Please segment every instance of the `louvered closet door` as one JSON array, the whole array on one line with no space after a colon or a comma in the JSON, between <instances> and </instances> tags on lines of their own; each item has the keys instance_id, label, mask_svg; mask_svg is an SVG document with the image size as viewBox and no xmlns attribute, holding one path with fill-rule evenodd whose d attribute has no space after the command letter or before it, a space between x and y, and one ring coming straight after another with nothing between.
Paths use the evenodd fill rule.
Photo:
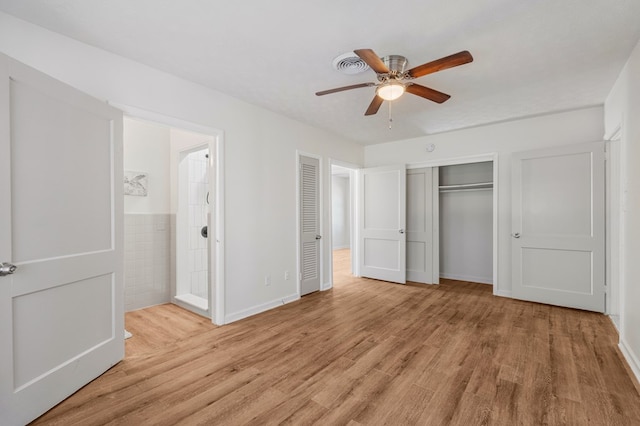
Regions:
<instances>
[{"instance_id":1,"label":"louvered closet door","mask_svg":"<svg viewBox=\"0 0 640 426\"><path fill-rule=\"evenodd\" d=\"M301 236L300 259L301 263L300 268L301 273L300 294L303 295L320 290L320 238L321 240L319 221L320 223L319 206L319 160L301 155L300 160L300 216Z\"/></svg>"}]
</instances>

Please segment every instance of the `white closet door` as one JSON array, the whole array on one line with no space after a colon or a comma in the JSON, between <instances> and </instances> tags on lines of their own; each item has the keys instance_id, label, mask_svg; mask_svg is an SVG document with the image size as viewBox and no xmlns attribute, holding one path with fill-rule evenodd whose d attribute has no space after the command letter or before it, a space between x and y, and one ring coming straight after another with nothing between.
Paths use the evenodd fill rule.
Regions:
<instances>
[{"instance_id":1,"label":"white closet door","mask_svg":"<svg viewBox=\"0 0 640 426\"><path fill-rule=\"evenodd\" d=\"M359 187L360 241L359 261L361 276L405 284L406 280L406 235L405 231L406 211L406 170L404 165L364 169L360 171Z\"/></svg>"},{"instance_id":2,"label":"white closet door","mask_svg":"<svg viewBox=\"0 0 640 426\"><path fill-rule=\"evenodd\" d=\"M408 281L431 284L433 283L433 197L434 190L433 185L433 168L424 168L407 170L407 226L406 241L407 259L406 268Z\"/></svg>"},{"instance_id":3,"label":"white closet door","mask_svg":"<svg viewBox=\"0 0 640 426\"><path fill-rule=\"evenodd\" d=\"M120 112L8 57L0 55L0 192L3 198L0 204L0 261L18 266L13 274L0 276L0 415L3 424L11 425L28 423L101 374L124 357L124 329L122 224L123 220L122 117Z\"/></svg>"},{"instance_id":4,"label":"white closet door","mask_svg":"<svg viewBox=\"0 0 640 426\"><path fill-rule=\"evenodd\" d=\"M320 227L319 188L319 160L315 158L300 156L299 186L300 190L300 232L301 238L300 255L301 281L300 279L301 296L320 290Z\"/></svg>"},{"instance_id":5,"label":"white closet door","mask_svg":"<svg viewBox=\"0 0 640 426\"><path fill-rule=\"evenodd\" d=\"M604 267L605 263L604 214L605 208L604 185L604 143L600 142L518 153L513 155L512 170L512 254L513 296L517 298L556 305L603 312L605 307Z\"/></svg>"}]
</instances>

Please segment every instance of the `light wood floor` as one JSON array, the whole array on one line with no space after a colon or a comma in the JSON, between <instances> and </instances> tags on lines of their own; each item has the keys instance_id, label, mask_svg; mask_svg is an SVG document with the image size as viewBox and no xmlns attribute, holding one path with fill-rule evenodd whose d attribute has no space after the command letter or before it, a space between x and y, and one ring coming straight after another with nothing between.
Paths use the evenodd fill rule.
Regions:
<instances>
[{"instance_id":1,"label":"light wood floor","mask_svg":"<svg viewBox=\"0 0 640 426\"><path fill-rule=\"evenodd\" d=\"M209 425L278 424L362 425L367 424L413 425L640 425L640 397L616 347L617 335L604 315L494 297L488 285L445 280L440 286L409 284L404 286L367 279L355 279L346 272L348 252L338 252L335 265L346 265L336 276L335 288L224 327L215 327L204 319L169 304L127 314L126 326L135 336L126 342L127 359L37 420L35 424L84 425L106 424L139 425L205 424Z\"/></svg>"}]
</instances>

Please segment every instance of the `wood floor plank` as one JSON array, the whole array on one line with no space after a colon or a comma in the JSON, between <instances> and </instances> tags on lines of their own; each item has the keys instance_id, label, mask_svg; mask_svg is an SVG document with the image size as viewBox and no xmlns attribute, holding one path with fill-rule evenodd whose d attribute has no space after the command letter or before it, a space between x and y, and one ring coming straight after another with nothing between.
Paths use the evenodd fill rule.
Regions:
<instances>
[{"instance_id":1,"label":"wood floor plank","mask_svg":"<svg viewBox=\"0 0 640 426\"><path fill-rule=\"evenodd\" d=\"M349 275L349 251L336 251L335 270L334 289L305 296L301 300L222 327L213 326L209 320L172 305L162 305L126 314L126 328L135 335L126 342L126 359L35 421L35 425L171 425L176 424L265 425L275 424L364 425L554 425L559 424L640 425L640 394L619 351L615 329L603 315L492 296L492 286L444 279L440 285L394 284Z\"/></svg>"}]
</instances>

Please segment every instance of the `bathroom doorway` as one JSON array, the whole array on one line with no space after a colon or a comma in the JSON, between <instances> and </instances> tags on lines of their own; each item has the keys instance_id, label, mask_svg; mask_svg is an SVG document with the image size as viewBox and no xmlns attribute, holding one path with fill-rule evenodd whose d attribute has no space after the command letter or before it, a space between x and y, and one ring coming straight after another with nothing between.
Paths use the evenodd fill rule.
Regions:
<instances>
[{"instance_id":1,"label":"bathroom doorway","mask_svg":"<svg viewBox=\"0 0 640 426\"><path fill-rule=\"evenodd\" d=\"M124 170L134 171L135 176L144 176L146 189L143 196L125 196L125 311L132 311L159 304L172 303L208 318L214 323L220 325L224 323L224 256L223 241L224 208L222 159L223 155L223 131L132 108L117 106L125 112L124 139Z\"/></svg>"}]
</instances>

